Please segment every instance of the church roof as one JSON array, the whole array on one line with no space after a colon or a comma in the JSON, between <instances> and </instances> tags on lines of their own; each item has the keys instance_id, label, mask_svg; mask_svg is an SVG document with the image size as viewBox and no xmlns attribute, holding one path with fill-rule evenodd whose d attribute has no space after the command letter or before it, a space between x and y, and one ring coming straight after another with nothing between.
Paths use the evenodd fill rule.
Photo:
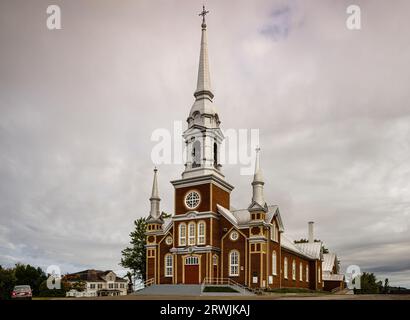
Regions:
<instances>
[{"instance_id":1,"label":"church roof","mask_svg":"<svg viewBox=\"0 0 410 320\"><path fill-rule=\"evenodd\" d=\"M300 250L307 255L308 255L314 258L315 259L321 259L322 251L322 243L320 242L314 242L312 243L297 243L295 244L298 248Z\"/></svg>"},{"instance_id":2,"label":"church roof","mask_svg":"<svg viewBox=\"0 0 410 320\"><path fill-rule=\"evenodd\" d=\"M322 273L322 277L323 281L344 281L344 275L342 274L338 274Z\"/></svg>"},{"instance_id":3,"label":"church roof","mask_svg":"<svg viewBox=\"0 0 410 320\"><path fill-rule=\"evenodd\" d=\"M167 233L172 225L173 224L172 221L172 217L167 217L169 218L164 218L163 221L162 230L163 228L164 233Z\"/></svg>"},{"instance_id":4,"label":"church roof","mask_svg":"<svg viewBox=\"0 0 410 320\"><path fill-rule=\"evenodd\" d=\"M323 263L322 265L323 271L327 271L331 272L332 271L336 261L336 255L333 253L326 253L328 254L323 254Z\"/></svg>"},{"instance_id":5,"label":"church roof","mask_svg":"<svg viewBox=\"0 0 410 320\"><path fill-rule=\"evenodd\" d=\"M238 227L247 226L250 221L250 214L248 210L249 209L229 210L218 204L217 206L218 212L224 216L229 221L235 226ZM275 215L279 224L279 230L284 232L282 221L280 216L279 209L277 205L268 206L268 211L265 217L265 222L270 224Z\"/></svg>"},{"instance_id":6,"label":"church roof","mask_svg":"<svg viewBox=\"0 0 410 320\"><path fill-rule=\"evenodd\" d=\"M282 247L290 251L302 256L312 259L314 257L312 257L301 250L295 245L293 241L288 238L283 234L281 236L281 247Z\"/></svg>"}]
</instances>

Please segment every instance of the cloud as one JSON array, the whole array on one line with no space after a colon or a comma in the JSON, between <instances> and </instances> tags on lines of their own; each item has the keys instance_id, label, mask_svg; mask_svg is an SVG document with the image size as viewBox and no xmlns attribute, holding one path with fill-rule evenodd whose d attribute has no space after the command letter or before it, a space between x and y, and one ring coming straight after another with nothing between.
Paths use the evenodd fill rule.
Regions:
<instances>
[{"instance_id":1,"label":"cloud","mask_svg":"<svg viewBox=\"0 0 410 320\"><path fill-rule=\"evenodd\" d=\"M152 147L151 134L157 127L172 130L173 120L185 120L193 101L199 51L200 21L197 15L202 4L189 1L177 6L168 1L125 1L119 6L115 1L61 1L63 30L49 32L45 26L46 1L0 2L0 264L13 264L18 261L40 265L59 264L64 271L76 271L81 268L117 269L121 251L127 244L133 220L148 214L153 164L150 157ZM408 267L409 245L410 117L408 84L410 80L409 49L407 35L409 2L396 0L394 11L383 1L357 1L363 10L362 30L353 32L345 28L347 2L316 1L314 6L301 1L261 1L210 1L207 19L211 74L216 104L224 129L259 128L267 202L280 206L287 234L295 239L306 237L308 220L314 220L316 237L322 239L328 248L337 252L344 268L351 263L391 279L391 283L410 286ZM251 195L250 176L240 176L240 166L226 165L223 169L228 181L235 185L231 203L238 208L248 206ZM161 165L159 174L162 209L173 211L173 190L168 181L180 177L181 165Z\"/></svg>"}]
</instances>

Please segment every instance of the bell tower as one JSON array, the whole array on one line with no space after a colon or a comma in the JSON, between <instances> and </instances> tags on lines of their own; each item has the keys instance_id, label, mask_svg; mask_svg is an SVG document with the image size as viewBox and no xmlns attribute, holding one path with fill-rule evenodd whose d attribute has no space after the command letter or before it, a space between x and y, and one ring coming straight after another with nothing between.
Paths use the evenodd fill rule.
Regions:
<instances>
[{"instance_id":1,"label":"bell tower","mask_svg":"<svg viewBox=\"0 0 410 320\"><path fill-rule=\"evenodd\" d=\"M220 153L220 147L224 137L220 128L220 120L216 108L213 103L214 95L212 91L209 66L207 32L207 26L205 20L205 16L209 11L203 9L202 13L201 36L199 64L198 70L197 85L194 95L195 99L187 119L188 127L183 135L187 149L185 169L182 175L183 178L188 178L196 176L202 176L208 174L212 174L221 178L225 177L221 174Z\"/></svg>"},{"instance_id":2,"label":"bell tower","mask_svg":"<svg viewBox=\"0 0 410 320\"><path fill-rule=\"evenodd\" d=\"M185 214L192 211L199 212L212 212L217 213L216 204L229 208L229 203L230 193L233 189L232 185L225 181L225 177L221 171L220 156L220 151L224 136L220 128L220 121L217 110L214 104L214 97L211 82L208 53L207 26L205 17L209 12L203 8L202 12L198 15L202 16L200 49L197 81L194 96L195 100L190 110L187 120L187 128L183 134L186 146L186 160L185 167L180 180L171 181L175 188L175 214Z\"/></svg>"}]
</instances>

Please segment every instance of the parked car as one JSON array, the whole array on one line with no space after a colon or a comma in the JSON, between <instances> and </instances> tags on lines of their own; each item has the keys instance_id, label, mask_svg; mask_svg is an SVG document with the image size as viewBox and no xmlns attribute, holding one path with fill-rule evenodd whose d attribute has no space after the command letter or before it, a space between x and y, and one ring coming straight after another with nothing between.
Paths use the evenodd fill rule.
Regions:
<instances>
[{"instance_id":1,"label":"parked car","mask_svg":"<svg viewBox=\"0 0 410 320\"><path fill-rule=\"evenodd\" d=\"M24 299L31 300L32 298L32 291L30 286L28 285L18 285L16 286L15 286L12 292L11 298L14 299Z\"/></svg>"}]
</instances>

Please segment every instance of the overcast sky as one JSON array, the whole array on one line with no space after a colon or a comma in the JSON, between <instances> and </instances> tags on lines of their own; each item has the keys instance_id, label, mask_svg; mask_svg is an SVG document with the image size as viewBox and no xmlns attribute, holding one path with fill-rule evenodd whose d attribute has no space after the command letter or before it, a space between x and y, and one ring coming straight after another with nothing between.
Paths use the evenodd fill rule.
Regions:
<instances>
[{"instance_id":1,"label":"overcast sky","mask_svg":"<svg viewBox=\"0 0 410 320\"><path fill-rule=\"evenodd\" d=\"M17 262L34 264L45 268L51 264L59 265L64 273L86 268L119 269L120 252L128 243L133 220L148 215L153 166L151 133L158 128L173 130L173 121L185 121L194 99L199 51L201 1L74 0L0 0L0 265L10 266ZM346 9L353 1L225 1L206 1L211 75L215 98L223 129L259 129L267 203L279 205L288 237L298 239L307 236L307 221L315 220L315 235L341 258L343 268L351 264L359 265L363 271L375 272L380 279L388 277L391 283L410 286L410 78L409 1L354 1L362 9L362 30L352 31L346 28ZM251 177L240 175L240 166L227 164L223 168L227 180L235 186L231 204L237 208L247 207L251 199ZM173 188L169 181L181 177L182 164L159 165L161 210L173 211ZM62 11L62 30L49 31L46 26L46 7L58 3Z\"/></svg>"}]
</instances>

